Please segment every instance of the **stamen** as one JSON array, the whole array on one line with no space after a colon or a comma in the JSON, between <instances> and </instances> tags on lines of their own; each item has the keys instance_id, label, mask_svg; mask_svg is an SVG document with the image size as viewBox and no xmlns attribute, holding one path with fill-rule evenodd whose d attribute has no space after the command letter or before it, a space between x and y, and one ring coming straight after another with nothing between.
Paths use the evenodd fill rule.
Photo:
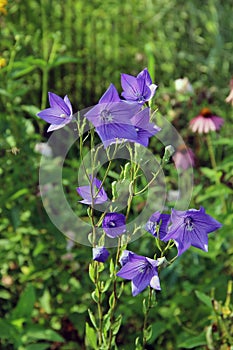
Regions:
<instances>
[{"instance_id":1,"label":"stamen","mask_svg":"<svg viewBox=\"0 0 233 350\"><path fill-rule=\"evenodd\" d=\"M116 226L115 222L111 221L109 222L109 226L114 227Z\"/></svg>"},{"instance_id":2,"label":"stamen","mask_svg":"<svg viewBox=\"0 0 233 350\"><path fill-rule=\"evenodd\" d=\"M184 221L186 229L189 231L192 231L194 229L194 225L193 221L190 217L186 217Z\"/></svg>"},{"instance_id":3,"label":"stamen","mask_svg":"<svg viewBox=\"0 0 233 350\"><path fill-rule=\"evenodd\" d=\"M109 111L104 109L105 110L102 110L100 114L100 118L101 118L103 122L110 122L114 119L113 118L110 112Z\"/></svg>"}]
</instances>

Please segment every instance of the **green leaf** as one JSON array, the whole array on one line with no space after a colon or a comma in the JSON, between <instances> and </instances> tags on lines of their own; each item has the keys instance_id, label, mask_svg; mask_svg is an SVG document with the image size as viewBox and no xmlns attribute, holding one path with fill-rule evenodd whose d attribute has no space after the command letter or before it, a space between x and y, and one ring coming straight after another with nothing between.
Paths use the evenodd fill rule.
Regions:
<instances>
[{"instance_id":1,"label":"green leaf","mask_svg":"<svg viewBox=\"0 0 233 350\"><path fill-rule=\"evenodd\" d=\"M113 181L111 185L112 189L112 200L115 201L118 196L117 189L117 181Z\"/></svg>"},{"instance_id":2,"label":"green leaf","mask_svg":"<svg viewBox=\"0 0 233 350\"><path fill-rule=\"evenodd\" d=\"M109 288L111 284L111 279L108 279L104 285L104 281L103 283L102 290L101 288L102 293L105 293Z\"/></svg>"},{"instance_id":3,"label":"green leaf","mask_svg":"<svg viewBox=\"0 0 233 350\"><path fill-rule=\"evenodd\" d=\"M92 282L95 283L95 269L92 262L91 264L90 262L89 267L89 276Z\"/></svg>"},{"instance_id":4,"label":"green leaf","mask_svg":"<svg viewBox=\"0 0 233 350\"><path fill-rule=\"evenodd\" d=\"M98 303L98 299L97 290L96 290L92 292L91 295L93 300L97 303Z\"/></svg>"},{"instance_id":5,"label":"green leaf","mask_svg":"<svg viewBox=\"0 0 233 350\"><path fill-rule=\"evenodd\" d=\"M135 350L143 350L143 348L140 342L140 338L138 336L135 341Z\"/></svg>"},{"instance_id":6,"label":"green leaf","mask_svg":"<svg viewBox=\"0 0 233 350\"><path fill-rule=\"evenodd\" d=\"M39 325L34 325L29 327L24 330L24 334L31 340L43 340L55 342L64 342L64 341L63 337L53 330L51 329L45 329L43 328Z\"/></svg>"},{"instance_id":7,"label":"green leaf","mask_svg":"<svg viewBox=\"0 0 233 350\"><path fill-rule=\"evenodd\" d=\"M212 309L212 299L210 297L203 293L196 290L195 293L198 299L200 300L210 308Z\"/></svg>"},{"instance_id":8,"label":"green leaf","mask_svg":"<svg viewBox=\"0 0 233 350\"><path fill-rule=\"evenodd\" d=\"M14 193L13 195L9 197L9 200L12 201L24 195L28 194L29 191L28 188L24 188L22 189L21 189Z\"/></svg>"},{"instance_id":9,"label":"green leaf","mask_svg":"<svg viewBox=\"0 0 233 350\"><path fill-rule=\"evenodd\" d=\"M167 325L166 321L156 321L156 322L152 324L152 334L150 340L148 342L149 344L153 344L154 341L163 333L167 330Z\"/></svg>"},{"instance_id":10,"label":"green leaf","mask_svg":"<svg viewBox=\"0 0 233 350\"><path fill-rule=\"evenodd\" d=\"M104 316L103 321L103 329L105 334L107 334L108 331L111 325L110 318L111 310L109 310L109 312Z\"/></svg>"},{"instance_id":11,"label":"green leaf","mask_svg":"<svg viewBox=\"0 0 233 350\"><path fill-rule=\"evenodd\" d=\"M96 330L98 329L95 319L95 317L91 310L89 309L88 308L88 313L91 321L93 325Z\"/></svg>"},{"instance_id":12,"label":"green leaf","mask_svg":"<svg viewBox=\"0 0 233 350\"><path fill-rule=\"evenodd\" d=\"M41 343L35 344L30 344L25 347L24 349L27 350L43 350L50 349L51 347L51 343L43 343L45 342Z\"/></svg>"},{"instance_id":13,"label":"green leaf","mask_svg":"<svg viewBox=\"0 0 233 350\"><path fill-rule=\"evenodd\" d=\"M23 291L17 304L11 315L11 318L12 320L25 317L26 318L30 318L31 316L34 305L36 299L34 287L32 285L28 285L24 291Z\"/></svg>"},{"instance_id":14,"label":"green leaf","mask_svg":"<svg viewBox=\"0 0 233 350\"><path fill-rule=\"evenodd\" d=\"M223 172L216 171L215 169L211 169L206 167L201 167L201 170L203 174L211 180L216 179L221 177L222 173Z\"/></svg>"},{"instance_id":15,"label":"green leaf","mask_svg":"<svg viewBox=\"0 0 233 350\"><path fill-rule=\"evenodd\" d=\"M21 108L33 117L39 118L40 117L36 117L36 115L40 110L39 108L33 105L22 105Z\"/></svg>"},{"instance_id":16,"label":"green leaf","mask_svg":"<svg viewBox=\"0 0 233 350\"><path fill-rule=\"evenodd\" d=\"M143 299L143 314L145 315L147 311L147 308L146 299Z\"/></svg>"},{"instance_id":17,"label":"green leaf","mask_svg":"<svg viewBox=\"0 0 233 350\"><path fill-rule=\"evenodd\" d=\"M11 295L9 291L5 290L0 290L0 299L4 299L8 300L11 299Z\"/></svg>"},{"instance_id":18,"label":"green leaf","mask_svg":"<svg viewBox=\"0 0 233 350\"><path fill-rule=\"evenodd\" d=\"M88 323L86 323L85 334L86 332L85 339L85 344L88 348L89 345L92 349L96 349L97 350L97 334L95 330L91 327L90 327Z\"/></svg>"},{"instance_id":19,"label":"green leaf","mask_svg":"<svg viewBox=\"0 0 233 350\"><path fill-rule=\"evenodd\" d=\"M110 308L112 308L114 301L114 292L112 292L109 298L109 304Z\"/></svg>"},{"instance_id":20,"label":"green leaf","mask_svg":"<svg viewBox=\"0 0 233 350\"><path fill-rule=\"evenodd\" d=\"M150 324L147 328L147 329L144 330L144 336L148 342L151 338L152 334L152 327Z\"/></svg>"},{"instance_id":21,"label":"green leaf","mask_svg":"<svg viewBox=\"0 0 233 350\"><path fill-rule=\"evenodd\" d=\"M122 315L119 315L116 319L112 325L112 331L113 335L117 335L118 332L121 325L122 319Z\"/></svg>"},{"instance_id":22,"label":"green leaf","mask_svg":"<svg viewBox=\"0 0 233 350\"><path fill-rule=\"evenodd\" d=\"M124 171L123 179L126 180L130 180L131 178L131 163L129 162L125 164Z\"/></svg>"},{"instance_id":23,"label":"green leaf","mask_svg":"<svg viewBox=\"0 0 233 350\"><path fill-rule=\"evenodd\" d=\"M49 292L48 289L45 289L43 294L41 298L40 299L40 303L42 307L48 315L49 314L52 312L51 307L51 303L50 305L51 299L51 297Z\"/></svg>"},{"instance_id":24,"label":"green leaf","mask_svg":"<svg viewBox=\"0 0 233 350\"><path fill-rule=\"evenodd\" d=\"M9 323L3 319L0 319L0 339L6 339L8 340L16 346L17 349L20 344L21 344L21 337L18 332L16 328Z\"/></svg>"},{"instance_id":25,"label":"green leaf","mask_svg":"<svg viewBox=\"0 0 233 350\"><path fill-rule=\"evenodd\" d=\"M190 336L187 340L182 342L183 343L178 344L178 347L181 348L191 349L194 348L196 349L197 345L198 346L206 345L206 338L205 333L201 333L199 336L191 337L190 339Z\"/></svg>"},{"instance_id":26,"label":"green leaf","mask_svg":"<svg viewBox=\"0 0 233 350\"><path fill-rule=\"evenodd\" d=\"M17 79L29 73L30 73L38 67L35 66L32 66L28 67L20 69L13 70L11 74L11 78L13 79Z\"/></svg>"},{"instance_id":27,"label":"green leaf","mask_svg":"<svg viewBox=\"0 0 233 350\"><path fill-rule=\"evenodd\" d=\"M64 64L71 63L80 63L82 60L78 58L67 56L60 56L62 57L58 57L54 62L49 65L50 68L59 66Z\"/></svg>"},{"instance_id":28,"label":"green leaf","mask_svg":"<svg viewBox=\"0 0 233 350\"><path fill-rule=\"evenodd\" d=\"M115 271L115 266L112 258L110 261L109 271L110 269L110 277L112 277L114 275Z\"/></svg>"}]
</instances>

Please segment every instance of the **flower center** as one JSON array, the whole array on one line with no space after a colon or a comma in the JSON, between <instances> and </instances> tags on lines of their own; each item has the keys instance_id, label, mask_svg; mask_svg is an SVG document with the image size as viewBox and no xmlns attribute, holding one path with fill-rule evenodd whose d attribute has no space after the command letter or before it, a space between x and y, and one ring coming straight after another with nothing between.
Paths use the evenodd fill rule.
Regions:
<instances>
[{"instance_id":1,"label":"flower center","mask_svg":"<svg viewBox=\"0 0 233 350\"><path fill-rule=\"evenodd\" d=\"M109 224L110 227L115 227L116 225L114 221L110 221Z\"/></svg>"},{"instance_id":2,"label":"flower center","mask_svg":"<svg viewBox=\"0 0 233 350\"><path fill-rule=\"evenodd\" d=\"M62 118L66 118L68 116L65 114L61 114L60 117Z\"/></svg>"},{"instance_id":3,"label":"flower center","mask_svg":"<svg viewBox=\"0 0 233 350\"><path fill-rule=\"evenodd\" d=\"M136 93L136 95L138 102L144 102L145 100L143 96L139 93Z\"/></svg>"},{"instance_id":4,"label":"flower center","mask_svg":"<svg viewBox=\"0 0 233 350\"><path fill-rule=\"evenodd\" d=\"M194 229L194 225L193 221L190 217L186 217L184 221L186 229L189 231L192 231Z\"/></svg>"},{"instance_id":5,"label":"flower center","mask_svg":"<svg viewBox=\"0 0 233 350\"><path fill-rule=\"evenodd\" d=\"M210 118L212 115L212 113L210 109L205 107L206 108L204 108L200 111L200 115L201 115L205 118Z\"/></svg>"},{"instance_id":6,"label":"flower center","mask_svg":"<svg viewBox=\"0 0 233 350\"><path fill-rule=\"evenodd\" d=\"M105 109L101 111L100 116L101 120L106 123L109 122L110 122L114 119L113 118L111 114L108 110Z\"/></svg>"},{"instance_id":7,"label":"flower center","mask_svg":"<svg viewBox=\"0 0 233 350\"><path fill-rule=\"evenodd\" d=\"M154 267L149 263L148 262L146 263L141 267L139 268L139 272L142 273L147 273L145 274L149 273L149 271Z\"/></svg>"}]
</instances>

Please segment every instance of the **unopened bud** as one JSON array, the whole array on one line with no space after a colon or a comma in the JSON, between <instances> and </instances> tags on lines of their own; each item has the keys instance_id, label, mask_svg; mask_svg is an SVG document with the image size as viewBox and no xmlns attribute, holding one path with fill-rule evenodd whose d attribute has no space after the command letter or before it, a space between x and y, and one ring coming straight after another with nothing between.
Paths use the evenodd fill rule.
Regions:
<instances>
[{"instance_id":1,"label":"unopened bud","mask_svg":"<svg viewBox=\"0 0 233 350\"><path fill-rule=\"evenodd\" d=\"M169 145L165 147L164 155L162 160L165 164L169 162L170 159L175 152L175 150L173 146L171 145Z\"/></svg>"}]
</instances>

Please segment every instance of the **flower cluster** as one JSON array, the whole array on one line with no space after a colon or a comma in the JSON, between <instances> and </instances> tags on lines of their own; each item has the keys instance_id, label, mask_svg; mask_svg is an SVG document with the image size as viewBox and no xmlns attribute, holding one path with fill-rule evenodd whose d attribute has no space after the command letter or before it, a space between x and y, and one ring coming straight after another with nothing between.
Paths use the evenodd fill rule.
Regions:
<instances>
[{"instance_id":1,"label":"flower cluster","mask_svg":"<svg viewBox=\"0 0 233 350\"><path fill-rule=\"evenodd\" d=\"M171 214L156 212L151 216L146 225L145 229L156 238L158 238L162 241L167 242L173 239L178 251L178 257L182 254L191 246L198 248L207 252L208 250L208 234L220 228L221 224L205 212L205 210L202 206L199 210L194 209L190 209L186 211L180 211L172 209ZM134 297L149 285L156 290L160 290L160 286L157 267L161 265L164 259L156 260L146 257L137 255L134 253L126 250L122 254L120 262L122 267L116 275L132 281L132 293ZM112 212L114 213L106 213L103 220L102 225L103 230L108 237L113 238L119 237L126 232L126 219L124 215L120 213ZM100 262L104 262L108 259L109 253L104 246L93 247L93 259ZM78 193L85 199L81 202L87 204L91 204L90 198L91 194L91 186L83 186L77 189ZM102 186L102 193L99 198L99 203L102 203L107 197ZM99 188L102 184L96 177L93 181L97 188ZM82 188L85 187L85 192Z\"/></svg>"},{"instance_id":2,"label":"flower cluster","mask_svg":"<svg viewBox=\"0 0 233 350\"><path fill-rule=\"evenodd\" d=\"M122 95L123 99L120 98L115 86L112 83L100 99L97 105L88 111L85 116L93 125L105 148L121 139L122 142L126 141L135 142L147 147L149 143L149 138L159 132L161 128L150 122L150 107L144 108L143 104L151 100L156 91L157 85L153 84L146 68L136 77L122 73L121 82L123 90ZM49 98L50 108L43 110L36 115L51 124L48 131L53 131L63 127L72 121L74 116L71 104L67 96L63 99L53 93L49 92Z\"/></svg>"},{"instance_id":3,"label":"flower cluster","mask_svg":"<svg viewBox=\"0 0 233 350\"><path fill-rule=\"evenodd\" d=\"M115 87L112 83L100 99L97 105L90 109L84 116L94 127L105 148L113 143L122 142L132 142L147 147L152 136L159 132L160 128L150 121L151 112L148 103L155 94L158 85L154 85L146 68L135 77L127 74L121 74L121 83L123 91L120 97ZM171 210L171 214L156 212L151 216L145 226L145 230L151 234L156 240L166 242L173 241L177 248L177 256L181 255L191 246L208 252L208 234L220 228L221 224L205 212L205 208L191 209L185 211ZM121 269L117 272L117 276L131 281L133 297L141 292L148 286L156 290L161 290L158 273L158 269L165 261L164 257L155 259L138 255L131 251L123 250L120 259ZM127 233L126 216L115 211L110 206L109 213L107 208L98 225L102 225L103 236L99 242L92 241L93 260L103 263L107 260L110 254L104 245L106 235L110 239L118 238ZM61 128L75 120L75 115L68 97L62 98L50 92L49 97L50 107L38 113L39 117L51 124L48 131L53 131ZM109 200L102 181L90 174L87 178L89 184L75 188L81 199L80 203L88 205L93 212L94 205L101 205ZM209 109L201 110L201 114L189 123L192 130L201 133L219 129L223 122L222 118L212 115ZM194 156L191 150L181 145L172 157L177 167L185 170L194 164Z\"/></svg>"},{"instance_id":4,"label":"flower cluster","mask_svg":"<svg viewBox=\"0 0 233 350\"><path fill-rule=\"evenodd\" d=\"M154 213L149 220L146 226L146 230L157 238L159 234L159 239L167 243L170 239L174 240L178 250L178 256L183 253L191 246L201 249L207 252L208 250L208 234L220 228L222 225L217 221L209 215L205 213L205 209L202 207L198 210L194 209L190 209L186 211L179 211L172 208L171 215L167 214L161 214L158 212Z\"/></svg>"}]
</instances>

